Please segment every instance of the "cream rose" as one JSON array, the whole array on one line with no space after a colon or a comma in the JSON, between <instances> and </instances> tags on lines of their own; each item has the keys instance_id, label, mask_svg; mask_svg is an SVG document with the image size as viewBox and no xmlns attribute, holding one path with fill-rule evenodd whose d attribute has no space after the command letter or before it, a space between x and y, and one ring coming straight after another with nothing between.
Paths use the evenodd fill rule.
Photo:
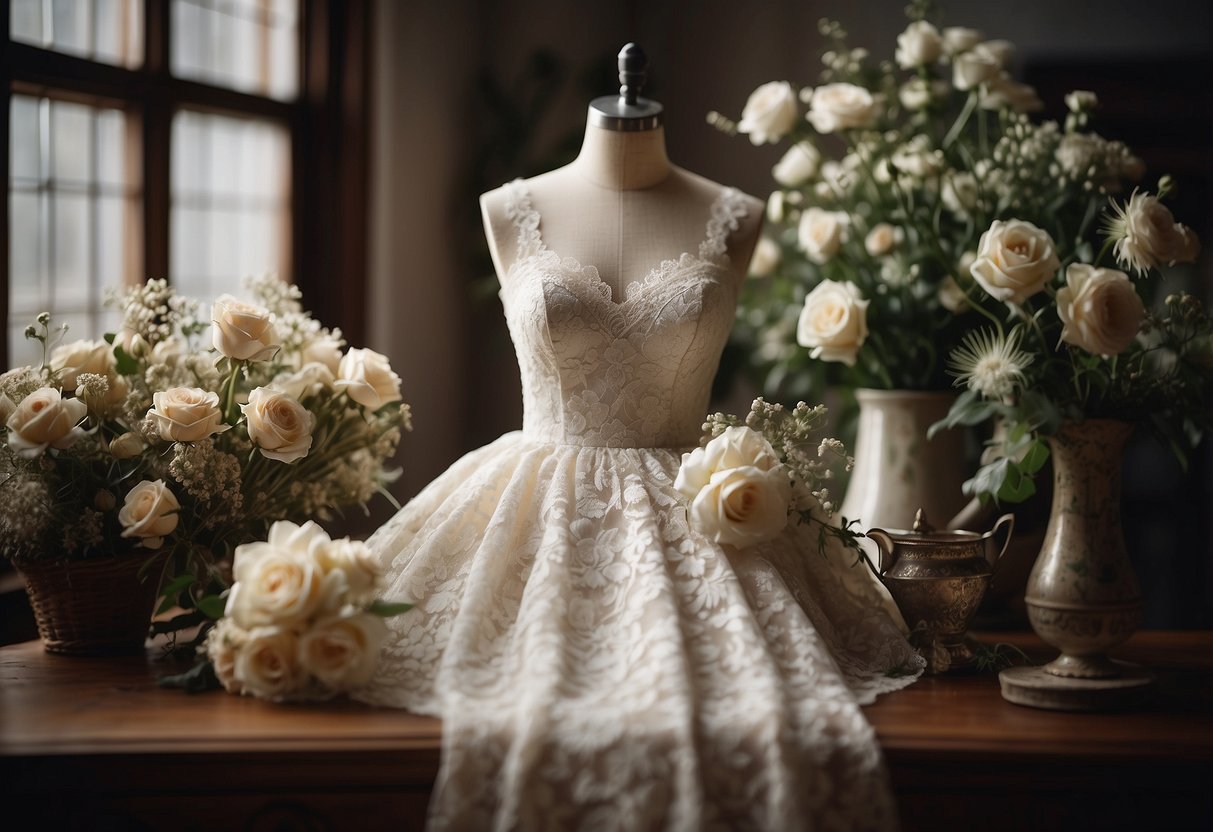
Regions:
<instances>
[{"instance_id":1,"label":"cream rose","mask_svg":"<svg viewBox=\"0 0 1213 832\"><path fill-rule=\"evenodd\" d=\"M934 101L944 98L949 94L951 87L947 81L941 80L928 81L922 78L915 77L905 82L899 90L898 96L901 104L908 110L915 111L925 109Z\"/></svg>"},{"instance_id":2,"label":"cream rose","mask_svg":"<svg viewBox=\"0 0 1213 832\"><path fill-rule=\"evenodd\" d=\"M243 687L235 677L235 667L237 655L248 638L248 633L235 625L230 618L221 618L207 636L206 652L218 680L228 693L239 694L243 692Z\"/></svg>"},{"instance_id":3,"label":"cream rose","mask_svg":"<svg viewBox=\"0 0 1213 832\"><path fill-rule=\"evenodd\" d=\"M1138 333L1145 316L1145 307L1125 272L1077 263L1069 266L1066 271L1066 285L1057 292L1056 301L1059 316L1063 324L1061 340L1106 358L1120 354L1132 344Z\"/></svg>"},{"instance_id":4,"label":"cream rose","mask_svg":"<svg viewBox=\"0 0 1213 832\"><path fill-rule=\"evenodd\" d=\"M878 257L887 254L900 244L904 238L903 230L888 223L879 223L871 229L865 238L865 249L872 257Z\"/></svg>"},{"instance_id":5,"label":"cream rose","mask_svg":"<svg viewBox=\"0 0 1213 832\"><path fill-rule=\"evenodd\" d=\"M347 690L366 683L373 673L378 661L379 652L387 633L387 627L381 618L372 614L363 613L318 621L298 641L298 660L301 667L326 686L335 690Z\"/></svg>"},{"instance_id":6,"label":"cream rose","mask_svg":"<svg viewBox=\"0 0 1213 832\"><path fill-rule=\"evenodd\" d=\"M1186 261L1186 255L1194 254L1189 241L1195 241L1195 234L1188 241L1184 229L1176 223L1170 210L1157 197L1134 191L1125 207L1116 209L1116 216L1112 223L1116 257L1124 268L1143 273L1162 264Z\"/></svg>"},{"instance_id":7,"label":"cream rose","mask_svg":"<svg viewBox=\"0 0 1213 832\"><path fill-rule=\"evenodd\" d=\"M807 296L798 321L797 342L803 346L811 348L810 356L815 359L840 362L853 367L859 350L868 336L866 312L869 301L862 298L857 287L853 283L824 280Z\"/></svg>"},{"instance_id":8,"label":"cream rose","mask_svg":"<svg viewBox=\"0 0 1213 832\"><path fill-rule=\"evenodd\" d=\"M952 213L962 217L967 216L977 205L980 193L978 182L974 174L966 171L953 171L944 177L940 195L945 207Z\"/></svg>"},{"instance_id":9,"label":"cream rose","mask_svg":"<svg viewBox=\"0 0 1213 832\"><path fill-rule=\"evenodd\" d=\"M782 254L779 244L767 237L762 237L756 246L748 270L750 276L759 278L771 275L778 267L782 259Z\"/></svg>"},{"instance_id":10,"label":"cream rose","mask_svg":"<svg viewBox=\"0 0 1213 832\"><path fill-rule=\"evenodd\" d=\"M745 426L733 426L712 439L703 447L684 454L674 485L675 489L691 500L695 499L703 488L707 487L713 475L719 471L743 467L752 467L766 472L781 465L773 448L761 433Z\"/></svg>"},{"instance_id":11,"label":"cream rose","mask_svg":"<svg viewBox=\"0 0 1213 832\"><path fill-rule=\"evenodd\" d=\"M287 463L293 462L306 456L312 444L312 434L315 427L315 416L295 399L285 393L259 386L250 393L248 404L239 405L246 419L249 438L265 457Z\"/></svg>"},{"instance_id":12,"label":"cream rose","mask_svg":"<svg viewBox=\"0 0 1213 832\"><path fill-rule=\"evenodd\" d=\"M131 459L141 454L146 446L142 437L136 431L129 431L111 440L108 448L109 452L115 459L122 460Z\"/></svg>"},{"instance_id":13,"label":"cream rose","mask_svg":"<svg viewBox=\"0 0 1213 832\"><path fill-rule=\"evenodd\" d=\"M224 294L216 300L212 309L213 345L222 354L230 359L246 361L264 361L272 357L280 345L273 322L273 316L266 309L240 301L230 295Z\"/></svg>"},{"instance_id":14,"label":"cream rose","mask_svg":"<svg viewBox=\"0 0 1213 832\"><path fill-rule=\"evenodd\" d=\"M910 23L904 32L898 36L895 58L899 66L905 70L924 66L934 63L942 56L943 44L939 31L927 21L920 20Z\"/></svg>"},{"instance_id":15,"label":"cream rose","mask_svg":"<svg viewBox=\"0 0 1213 832\"><path fill-rule=\"evenodd\" d=\"M63 399L59 390L47 387L34 391L24 398L5 421L8 432L8 441L14 452L22 458L31 459L38 457L49 447L67 449L87 433L78 426L87 416L87 405L79 399Z\"/></svg>"},{"instance_id":16,"label":"cream rose","mask_svg":"<svg viewBox=\"0 0 1213 832\"><path fill-rule=\"evenodd\" d=\"M106 406L112 407L122 402L129 392L129 384L117 371L113 347L102 340L81 340L55 348L51 354L50 366L57 376L64 393L76 390L78 377L86 372L104 376L108 383L108 391L101 403Z\"/></svg>"},{"instance_id":17,"label":"cream rose","mask_svg":"<svg viewBox=\"0 0 1213 832\"><path fill-rule=\"evenodd\" d=\"M845 238L848 221L847 214L840 212L829 211L816 207L811 207L802 214L798 228L798 240L800 247L810 259L817 263L827 263L838 251Z\"/></svg>"},{"instance_id":18,"label":"cream rose","mask_svg":"<svg viewBox=\"0 0 1213 832\"><path fill-rule=\"evenodd\" d=\"M771 193L768 199L765 212L768 220L775 223L779 223L783 221L785 214L785 197L783 192L776 190Z\"/></svg>"},{"instance_id":19,"label":"cream rose","mask_svg":"<svg viewBox=\"0 0 1213 832\"><path fill-rule=\"evenodd\" d=\"M1041 290L1061 266L1053 241L1047 232L1026 221L1017 220L1003 221L998 220L981 236L976 259L970 269L971 275L992 298L1017 306Z\"/></svg>"},{"instance_id":20,"label":"cream rose","mask_svg":"<svg viewBox=\"0 0 1213 832\"><path fill-rule=\"evenodd\" d=\"M978 105L987 110L997 110L1008 108L1017 113L1037 112L1043 109L1043 103L1034 87L1014 80L1005 70L982 89Z\"/></svg>"},{"instance_id":21,"label":"cream rose","mask_svg":"<svg viewBox=\"0 0 1213 832\"><path fill-rule=\"evenodd\" d=\"M955 55L970 50L982 42L983 36L981 32L975 29L963 27L946 27L942 33L942 43L943 51L949 55Z\"/></svg>"},{"instance_id":22,"label":"cream rose","mask_svg":"<svg viewBox=\"0 0 1213 832\"><path fill-rule=\"evenodd\" d=\"M229 429L224 423L217 394L200 388L177 387L153 393L153 406L148 412L162 440L175 442L195 442Z\"/></svg>"},{"instance_id":23,"label":"cream rose","mask_svg":"<svg viewBox=\"0 0 1213 832\"><path fill-rule=\"evenodd\" d=\"M971 90L998 77L1003 65L995 54L981 44L956 56L953 62L953 85L960 90Z\"/></svg>"},{"instance_id":24,"label":"cream rose","mask_svg":"<svg viewBox=\"0 0 1213 832\"><path fill-rule=\"evenodd\" d=\"M373 411L388 403L401 400L400 377L392 371L386 356L369 349L355 349L348 351L341 361L337 380L334 384L335 389L346 392L351 399Z\"/></svg>"},{"instance_id":25,"label":"cream rose","mask_svg":"<svg viewBox=\"0 0 1213 832\"><path fill-rule=\"evenodd\" d=\"M336 379L334 374L325 364L318 362L310 362L295 372L282 374L274 378L269 387L274 390L284 393L295 399L299 400L327 389L331 389Z\"/></svg>"},{"instance_id":26,"label":"cream rose","mask_svg":"<svg viewBox=\"0 0 1213 832\"><path fill-rule=\"evenodd\" d=\"M846 129L869 128L875 125L880 110L879 103L866 88L846 83L833 83L822 86L815 91L807 118L817 131L824 134Z\"/></svg>"},{"instance_id":27,"label":"cream rose","mask_svg":"<svg viewBox=\"0 0 1213 832\"><path fill-rule=\"evenodd\" d=\"M819 169L821 157L820 153L814 145L808 142L798 142L788 149L780 160L772 169L772 176L780 185L790 188L798 187L816 175Z\"/></svg>"},{"instance_id":28,"label":"cream rose","mask_svg":"<svg viewBox=\"0 0 1213 832\"><path fill-rule=\"evenodd\" d=\"M749 96L737 127L738 132L748 135L754 145L776 142L789 132L796 123L797 115L797 96L790 84L785 81L774 81L761 85Z\"/></svg>"},{"instance_id":29,"label":"cream rose","mask_svg":"<svg viewBox=\"0 0 1213 832\"><path fill-rule=\"evenodd\" d=\"M692 501L688 514L691 524L697 531L718 543L744 547L772 539L786 527L791 496L791 484L782 466L765 471L752 465L716 471L709 482Z\"/></svg>"},{"instance_id":30,"label":"cream rose","mask_svg":"<svg viewBox=\"0 0 1213 832\"><path fill-rule=\"evenodd\" d=\"M300 525L287 521L277 521L271 527L266 540L236 546L233 558L233 585L227 600L226 615L245 628L275 624L286 626L304 621L316 611L327 607L346 590L347 584L343 573L326 573L323 550L333 542L319 525L311 521Z\"/></svg>"},{"instance_id":31,"label":"cream rose","mask_svg":"<svg viewBox=\"0 0 1213 832\"><path fill-rule=\"evenodd\" d=\"M379 585L383 569L378 558L365 543L342 538L315 548L316 558L326 573L341 572L344 576L346 589L351 603L364 604L373 600L373 595Z\"/></svg>"},{"instance_id":32,"label":"cream rose","mask_svg":"<svg viewBox=\"0 0 1213 832\"><path fill-rule=\"evenodd\" d=\"M954 314L958 314L970 308L965 292L953 276L949 275L942 279L937 289L937 298L941 306Z\"/></svg>"},{"instance_id":33,"label":"cream rose","mask_svg":"<svg viewBox=\"0 0 1213 832\"><path fill-rule=\"evenodd\" d=\"M342 355L341 350L345 342L338 333L327 333L314 338L305 344L301 352L301 365L305 367L311 364L320 364L329 370L331 375L335 375L338 371Z\"/></svg>"},{"instance_id":34,"label":"cream rose","mask_svg":"<svg viewBox=\"0 0 1213 832\"><path fill-rule=\"evenodd\" d=\"M297 661L298 639L291 631L278 627L260 627L249 631L241 647L235 652L232 671L233 680L245 692L270 700L280 701L300 687L305 677Z\"/></svg>"},{"instance_id":35,"label":"cream rose","mask_svg":"<svg viewBox=\"0 0 1213 832\"><path fill-rule=\"evenodd\" d=\"M152 549L159 548L163 543L163 538L175 530L179 521L180 503L162 479L153 481L143 480L128 492L118 516L119 522L123 529L120 535L124 538L140 538L139 545Z\"/></svg>"},{"instance_id":36,"label":"cream rose","mask_svg":"<svg viewBox=\"0 0 1213 832\"><path fill-rule=\"evenodd\" d=\"M1015 52L1015 46L1011 41L1003 39L993 39L983 42L982 47L992 55L999 63L1001 67L1005 68L1010 64Z\"/></svg>"}]
</instances>

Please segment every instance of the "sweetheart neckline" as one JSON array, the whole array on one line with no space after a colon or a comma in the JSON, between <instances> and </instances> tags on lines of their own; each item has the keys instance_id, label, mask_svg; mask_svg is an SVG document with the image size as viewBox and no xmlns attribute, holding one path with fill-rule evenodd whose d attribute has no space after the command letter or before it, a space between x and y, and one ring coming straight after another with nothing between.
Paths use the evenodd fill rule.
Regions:
<instances>
[{"instance_id":1,"label":"sweetheart neckline","mask_svg":"<svg viewBox=\"0 0 1213 832\"><path fill-rule=\"evenodd\" d=\"M537 250L525 255L514 262L507 271L508 276L522 270L533 261L552 260L559 268L559 272L566 276L573 274L585 277L587 281L604 301L617 310L622 310L646 294L645 290L650 286L661 287L669 285L670 280L657 280L664 275L671 275L683 269L693 266L702 266L727 272L729 266L727 256L710 257L684 252L674 258L664 259L648 270L640 280L630 282L624 288L622 299L616 300L613 286L602 279L599 269L593 264L586 265L573 256L565 257L545 245Z\"/></svg>"}]
</instances>

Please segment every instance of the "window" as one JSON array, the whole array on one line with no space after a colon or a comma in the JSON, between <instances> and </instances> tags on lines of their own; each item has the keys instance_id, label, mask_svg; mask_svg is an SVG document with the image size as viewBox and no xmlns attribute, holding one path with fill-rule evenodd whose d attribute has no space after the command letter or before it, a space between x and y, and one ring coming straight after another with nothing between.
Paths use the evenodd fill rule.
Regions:
<instances>
[{"instance_id":1,"label":"window","mask_svg":"<svg viewBox=\"0 0 1213 832\"><path fill-rule=\"evenodd\" d=\"M70 338L97 337L117 324L102 302L106 289L162 275L204 302L222 292L239 293L242 276L272 270L301 284L310 307L325 310L324 320L358 339L363 334L367 0L10 0L4 35L9 56L0 121L0 147L10 192L4 206L6 249L0 257L0 312L7 324L0 348L0 370L39 357L22 332L40 310L71 326Z\"/></svg>"}]
</instances>

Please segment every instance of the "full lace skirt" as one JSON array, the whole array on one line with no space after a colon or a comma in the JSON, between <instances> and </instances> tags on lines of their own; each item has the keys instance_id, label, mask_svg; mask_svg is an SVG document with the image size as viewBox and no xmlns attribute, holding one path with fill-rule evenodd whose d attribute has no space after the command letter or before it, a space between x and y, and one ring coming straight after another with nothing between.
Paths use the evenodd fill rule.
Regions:
<instances>
[{"instance_id":1,"label":"full lace skirt","mask_svg":"<svg viewBox=\"0 0 1213 832\"><path fill-rule=\"evenodd\" d=\"M444 721L442 766L429 813L434 829L880 829L896 825L879 748L859 705L916 679L922 662L904 640L893 602L853 553L837 547L819 553L817 530L793 525L777 540L743 551L720 546L689 530L683 502L672 486L682 457L678 450L547 445L514 432L458 461L371 538L371 546L390 562L388 596L416 600L416 609L389 622L392 630L378 674L357 698L439 717Z\"/></svg>"}]
</instances>

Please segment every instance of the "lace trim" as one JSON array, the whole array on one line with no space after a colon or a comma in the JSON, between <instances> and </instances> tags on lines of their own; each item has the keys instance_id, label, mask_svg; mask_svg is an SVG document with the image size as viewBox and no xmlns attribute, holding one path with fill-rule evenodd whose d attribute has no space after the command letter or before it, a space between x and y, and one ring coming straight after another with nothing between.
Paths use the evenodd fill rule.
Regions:
<instances>
[{"instance_id":1,"label":"lace trim","mask_svg":"<svg viewBox=\"0 0 1213 832\"><path fill-rule=\"evenodd\" d=\"M544 246L540 232L540 215L533 207L528 189L520 177L506 184L506 200L505 209L507 217L511 220L518 232L516 242L517 248L515 262L544 251Z\"/></svg>"},{"instance_id":2,"label":"lace trim","mask_svg":"<svg viewBox=\"0 0 1213 832\"><path fill-rule=\"evenodd\" d=\"M726 187L712 204L711 216L707 224L706 239L700 244L700 257L704 259L722 259L727 262L727 245L730 234L739 228L741 218L746 217L747 209L742 193L731 187Z\"/></svg>"}]
</instances>

